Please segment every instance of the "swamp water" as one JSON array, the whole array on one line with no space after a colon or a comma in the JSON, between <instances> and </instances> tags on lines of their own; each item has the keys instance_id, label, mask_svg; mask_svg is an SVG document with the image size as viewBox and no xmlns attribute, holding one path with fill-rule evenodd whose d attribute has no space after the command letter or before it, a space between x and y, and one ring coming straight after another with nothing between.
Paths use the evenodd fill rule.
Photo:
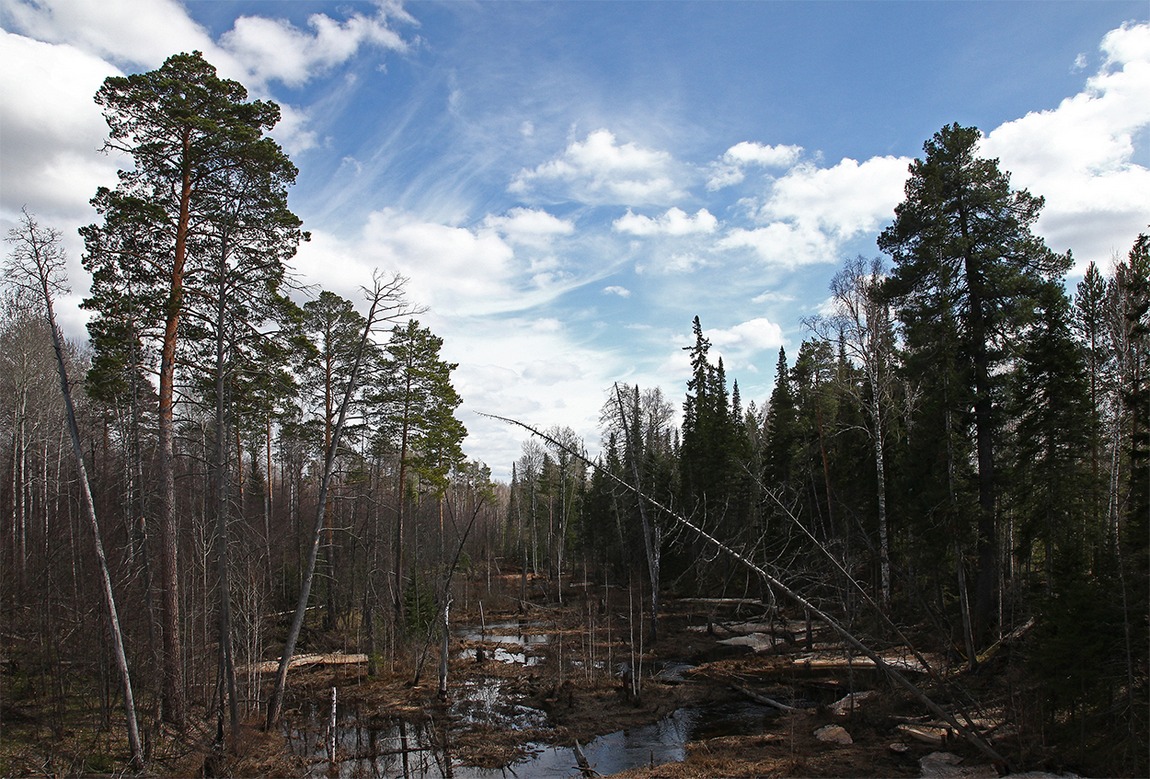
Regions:
<instances>
[{"instance_id":1,"label":"swamp water","mask_svg":"<svg viewBox=\"0 0 1150 779\"><path fill-rule=\"evenodd\" d=\"M413 779L492 779L496 777L541 778L581 776L574 748L537 743L527 744L530 756L498 769L486 769L460 765L452 756L451 733L428 721L415 722L374 717L368 712L337 707L334 766L330 760L330 737L326 710L317 704L301 722L286 724L291 751L309 761L308 777L403 777ZM600 736L580 746L589 766L603 776L636 767L684 760L689 741L729 735L761 734L778 712L769 707L747 701L710 706L681 708L653 723ZM451 726L463 730L474 724L509 730L547 728L547 713L519 703L500 679L490 678L452 686ZM486 644L490 660L527 666L543 663L540 653L551 641L540 623L497 622L478 629L471 627L454 633L457 639ZM652 670L654 676L667 681L681 681L689 664L669 663ZM476 649L465 649L458 657L474 658Z\"/></svg>"},{"instance_id":2,"label":"swamp water","mask_svg":"<svg viewBox=\"0 0 1150 779\"><path fill-rule=\"evenodd\" d=\"M580 776L575 748L532 743L528 748L532 755L502 768L486 769L459 765L451 756L450 740L429 723L413 723L400 720L373 720L358 713L344 712L337 717L335 767L328 760L328 746L322 714L314 713L303 728L289 728L289 738L294 752L310 760L309 777L409 777L413 779L493 779L497 777L536 777L540 779ZM684 707L652 724L599 736L581 747L588 763L597 772L605 775L637 767L684 760L689 741L720 736L761 733L777 712L771 708L752 703L739 703L710 707ZM518 713L509 717L506 712L494 716L507 719L507 726L523 728L539 726L547 719L543 712L520 705Z\"/></svg>"}]
</instances>

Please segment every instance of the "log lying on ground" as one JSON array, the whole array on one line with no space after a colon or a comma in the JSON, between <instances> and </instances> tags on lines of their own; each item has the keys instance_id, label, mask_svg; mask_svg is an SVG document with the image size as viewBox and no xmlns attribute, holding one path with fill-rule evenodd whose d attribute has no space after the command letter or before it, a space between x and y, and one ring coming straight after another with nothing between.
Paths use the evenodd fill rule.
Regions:
<instances>
[{"instance_id":1,"label":"log lying on ground","mask_svg":"<svg viewBox=\"0 0 1150 779\"><path fill-rule=\"evenodd\" d=\"M896 726L896 731L917 741L935 746L942 746L947 742L951 732L945 727L933 725L900 724Z\"/></svg>"},{"instance_id":2,"label":"log lying on ground","mask_svg":"<svg viewBox=\"0 0 1150 779\"><path fill-rule=\"evenodd\" d=\"M801 711L811 714L815 713L813 709L801 709L785 704L736 684L731 684L730 687L734 690L754 701L777 709L784 712L797 712Z\"/></svg>"},{"instance_id":3,"label":"log lying on ground","mask_svg":"<svg viewBox=\"0 0 1150 779\"><path fill-rule=\"evenodd\" d=\"M862 702L866 701L878 696L878 692L874 690L867 690L849 693L844 697L829 706L830 711L835 715L841 717L847 717L857 710Z\"/></svg>"},{"instance_id":4,"label":"log lying on ground","mask_svg":"<svg viewBox=\"0 0 1150 779\"><path fill-rule=\"evenodd\" d=\"M728 646L745 646L749 647L756 653L761 653L771 650L780 645L785 645L787 641L767 634L759 633L752 633L745 635L740 635L717 641L718 644Z\"/></svg>"},{"instance_id":5,"label":"log lying on ground","mask_svg":"<svg viewBox=\"0 0 1150 779\"><path fill-rule=\"evenodd\" d=\"M293 656L289 664L289 669L318 665L332 665L363 664L367 663L368 655L361 653L330 653L328 654L307 654ZM271 660L243 666L237 669L240 673L271 673L277 671L280 664L280 660Z\"/></svg>"},{"instance_id":6,"label":"log lying on ground","mask_svg":"<svg viewBox=\"0 0 1150 779\"><path fill-rule=\"evenodd\" d=\"M870 656L848 656L844 653L818 653L795 658L792 664L805 668L818 669L877 668L880 664ZM879 656L881 663L887 667L899 669L910 672L929 673L929 668L924 667L917 658L887 653Z\"/></svg>"}]
</instances>

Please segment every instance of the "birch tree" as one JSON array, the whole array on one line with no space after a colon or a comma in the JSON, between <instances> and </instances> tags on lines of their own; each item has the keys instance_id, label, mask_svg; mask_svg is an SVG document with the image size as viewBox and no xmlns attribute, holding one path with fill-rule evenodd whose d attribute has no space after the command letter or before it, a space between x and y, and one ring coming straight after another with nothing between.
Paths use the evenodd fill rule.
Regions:
<instances>
[{"instance_id":1,"label":"birch tree","mask_svg":"<svg viewBox=\"0 0 1150 779\"><path fill-rule=\"evenodd\" d=\"M878 294L884 275L883 262L877 258L867 262L861 256L847 262L831 281L833 311L829 316L810 319L807 325L823 339L839 341L852 361L862 370L865 381L864 388L848 384L847 389L853 401L864 413L868 421L867 431L873 445L876 485L876 504L878 519L881 591L882 604L889 608L891 596L890 534L887 507L887 490L885 440L887 413L892 397L894 340L889 307Z\"/></svg>"},{"instance_id":2,"label":"birch tree","mask_svg":"<svg viewBox=\"0 0 1150 779\"><path fill-rule=\"evenodd\" d=\"M64 353L64 339L57 322L54 307L55 296L68 293L66 274L66 257L60 243L60 232L39 225L25 209L20 227L10 231L7 239L14 247L4 269L8 278L15 284L40 299L54 350L61 394L65 408L66 420L80 483L83 510L89 522L100 573L100 581L114 658L121 679L132 767L142 769L144 760L139 732L132 685L115 597L87 472Z\"/></svg>"}]
</instances>

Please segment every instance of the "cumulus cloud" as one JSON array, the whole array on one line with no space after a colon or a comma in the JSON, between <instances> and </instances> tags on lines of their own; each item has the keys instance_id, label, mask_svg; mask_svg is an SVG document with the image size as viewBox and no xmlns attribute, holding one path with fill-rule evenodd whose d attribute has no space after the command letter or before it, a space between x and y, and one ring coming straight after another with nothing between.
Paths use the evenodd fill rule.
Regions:
<instances>
[{"instance_id":1,"label":"cumulus cloud","mask_svg":"<svg viewBox=\"0 0 1150 779\"><path fill-rule=\"evenodd\" d=\"M714 232L718 223L716 218L705 208L699 210L693 217L677 207L672 207L660 216L653 218L633 213L629 208L625 215L615 220L612 226L615 231L640 236L667 235L672 236Z\"/></svg>"},{"instance_id":2,"label":"cumulus cloud","mask_svg":"<svg viewBox=\"0 0 1150 779\"><path fill-rule=\"evenodd\" d=\"M412 45L395 30L396 23L411 24L415 22L399 5L390 2L377 5L374 14L353 13L341 22L321 13L310 15L304 31L285 20L252 15L239 17L217 44L203 27L194 21L177 0L103 0L97 4L87 0L15 0L5 6L16 28L34 38L48 42L73 44L84 51L116 62L155 68L175 51L199 50L227 76L239 79L249 86L260 86L274 80L293 86L303 84L319 72L350 59L363 45L403 52Z\"/></svg>"},{"instance_id":3,"label":"cumulus cloud","mask_svg":"<svg viewBox=\"0 0 1150 779\"><path fill-rule=\"evenodd\" d=\"M840 240L876 230L880 224L891 217L895 205L902 200L910 160L906 158L885 156L871 158L861 163L847 157L828 169L808 164L797 166L775 182L770 195L760 209L760 218L770 221L814 222L819 229Z\"/></svg>"},{"instance_id":4,"label":"cumulus cloud","mask_svg":"<svg viewBox=\"0 0 1150 779\"><path fill-rule=\"evenodd\" d=\"M1150 124L1150 24L1125 25L1108 33L1099 46L1105 62L1099 71L1087 80L1084 90L1049 110L1034 112L995 128L982 142L982 154L1000 159L1003 168L1012 172L1012 183L1046 198L1046 207L1036 228L1056 251L1072 249L1081 263L1107 260L1114 251L1125 251L1150 220L1150 169L1146 165L1146 134Z\"/></svg>"},{"instance_id":5,"label":"cumulus cloud","mask_svg":"<svg viewBox=\"0 0 1150 779\"><path fill-rule=\"evenodd\" d=\"M29 38L74 48L77 56L96 58L119 65L121 70L155 69L174 52L200 50L223 77L236 79L256 93L265 93L273 80L296 87L353 57L366 46L405 53L414 44L395 30L398 24L415 24L415 20L394 2L379 2L372 14L354 13L341 21L320 13L311 15L304 30L285 20L260 16L241 16L217 43L177 0L103 0L97 4L87 0L13 0L4 6L12 27ZM296 154L319 144L315 133L308 128L309 116L302 110L281 104L282 120L273 134L289 153ZM5 58L6 71L19 75L36 66ZM97 84L73 109L83 114L82 105L89 105ZM116 69L107 64L102 73L109 76Z\"/></svg>"},{"instance_id":6,"label":"cumulus cloud","mask_svg":"<svg viewBox=\"0 0 1150 779\"><path fill-rule=\"evenodd\" d=\"M305 83L317 73L350 59L363 46L374 46L401 52L407 51L411 44L392 28L393 16L410 23L413 19L397 7L381 5L373 17L356 12L341 22L321 13L313 14L307 19L308 30L299 29L286 20L255 16L242 16L235 21L233 28L221 37L220 44L245 67L251 80L263 84L275 79L293 87Z\"/></svg>"},{"instance_id":7,"label":"cumulus cloud","mask_svg":"<svg viewBox=\"0 0 1150 779\"><path fill-rule=\"evenodd\" d=\"M676 180L676 164L669 153L645 148L631 142L619 144L614 134L606 129L599 129L589 134L584 141L572 141L561 155L534 168L519 170L508 187L510 192L521 195L537 194L564 200L571 199L590 204L610 204L637 205L665 203L682 197L684 193Z\"/></svg>"},{"instance_id":8,"label":"cumulus cloud","mask_svg":"<svg viewBox=\"0 0 1150 779\"><path fill-rule=\"evenodd\" d=\"M0 34L0 57L7 65L0 70L0 94L4 95L3 143L0 147L0 169L4 170L0 199L4 213L10 216L26 205L43 217L55 215L84 219L90 213L87 203L98 186L115 184L116 158L98 155L108 128L92 97L107 76L116 74L115 68L101 59L70 46L41 42L7 32Z\"/></svg>"},{"instance_id":9,"label":"cumulus cloud","mask_svg":"<svg viewBox=\"0 0 1150 779\"><path fill-rule=\"evenodd\" d=\"M490 215L485 218L484 225L504 235L510 243L539 248L547 247L557 237L574 234L575 227L573 222L556 217L544 210L518 207L510 210L504 215Z\"/></svg>"},{"instance_id":10,"label":"cumulus cloud","mask_svg":"<svg viewBox=\"0 0 1150 779\"><path fill-rule=\"evenodd\" d=\"M761 227L733 229L718 242L721 248L750 248L765 263L787 267L838 261L841 249L850 240L877 230L883 222L891 218L895 205L902 200L909 159L885 156L872 158L860 163L847 157L830 168L820 168L810 163L800 164L772 183L768 195L754 214Z\"/></svg>"},{"instance_id":11,"label":"cumulus cloud","mask_svg":"<svg viewBox=\"0 0 1150 779\"><path fill-rule=\"evenodd\" d=\"M711 171L707 183L707 189L713 191L742 182L745 177L745 167L752 166L775 168L789 168L798 162L803 150L802 146L792 145L766 145L754 142L743 141L729 148L720 160L711 165Z\"/></svg>"},{"instance_id":12,"label":"cumulus cloud","mask_svg":"<svg viewBox=\"0 0 1150 779\"><path fill-rule=\"evenodd\" d=\"M709 330L705 333L714 346L721 349L757 351L781 346L783 342L782 330L778 324L761 317L740 323L728 329Z\"/></svg>"},{"instance_id":13,"label":"cumulus cloud","mask_svg":"<svg viewBox=\"0 0 1150 779\"><path fill-rule=\"evenodd\" d=\"M751 164L769 167L789 167L797 161L803 149L797 145L767 145L745 141L737 144L728 149L723 156L725 160L741 164Z\"/></svg>"},{"instance_id":14,"label":"cumulus cloud","mask_svg":"<svg viewBox=\"0 0 1150 779\"><path fill-rule=\"evenodd\" d=\"M837 243L811 223L794 224L785 222L776 222L763 227L733 229L717 242L720 249L750 249L764 264L791 269L804 265L834 261Z\"/></svg>"},{"instance_id":15,"label":"cumulus cloud","mask_svg":"<svg viewBox=\"0 0 1150 779\"><path fill-rule=\"evenodd\" d=\"M604 288L603 291L604 294L613 295L623 298L629 298L632 293L628 288L622 286L612 285Z\"/></svg>"},{"instance_id":16,"label":"cumulus cloud","mask_svg":"<svg viewBox=\"0 0 1150 779\"><path fill-rule=\"evenodd\" d=\"M328 288L351 299L359 298L358 288L370 280L373 267L408 276L408 295L414 302L436 309L464 314L495 311L516 304L513 286L515 252L499 236L489 231L480 232L425 221L412 214L393 209L385 209L371 214L359 233L349 237L339 237L321 230L313 230L312 241L301 246L294 263L302 277L318 281Z\"/></svg>"},{"instance_id":17,"label":"cumulus cloud","mask_svg":"<svg viewBox=\"0 0 1150 779\"><path fill-rule=\"evenodd\" d=\"M142 3L137 0L103 0L96 4L89 0L18 0L5 4L5 10L14 23L14 27L27 35L46 42L71 44L92 55L117 62L156 67L176 50L213 52L215 47L207 31L191 19L181 4L175 0L152 0Z\"/></svg>"}]
</instances>

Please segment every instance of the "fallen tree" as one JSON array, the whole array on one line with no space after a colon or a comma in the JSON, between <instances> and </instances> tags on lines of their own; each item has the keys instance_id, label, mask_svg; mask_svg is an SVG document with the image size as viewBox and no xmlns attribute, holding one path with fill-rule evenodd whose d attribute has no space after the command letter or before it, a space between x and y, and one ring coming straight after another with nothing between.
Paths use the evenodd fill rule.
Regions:
<instances>
[{"instance_id":1,"label":"fallen tree","mask_svg":"<svg viewBox=\"0 0 1150 779\"><path fill-rule=\"evenodd\" d=\"M902 673L822 609L738 551L732 548L680 514L651 497L580 453L573 451L561 442L530 425L514 419L480 412L483 416L517 426L573 455L612 481L666 514L676 523L760 577L767 585L827 625L848 645L869 659L891 682L907 691L936 717L962 736L980 752L991 760L1001 773L1010 773L1010 763L972 726L960 722L936 703Z\"/></svg>"}]
</instances>

